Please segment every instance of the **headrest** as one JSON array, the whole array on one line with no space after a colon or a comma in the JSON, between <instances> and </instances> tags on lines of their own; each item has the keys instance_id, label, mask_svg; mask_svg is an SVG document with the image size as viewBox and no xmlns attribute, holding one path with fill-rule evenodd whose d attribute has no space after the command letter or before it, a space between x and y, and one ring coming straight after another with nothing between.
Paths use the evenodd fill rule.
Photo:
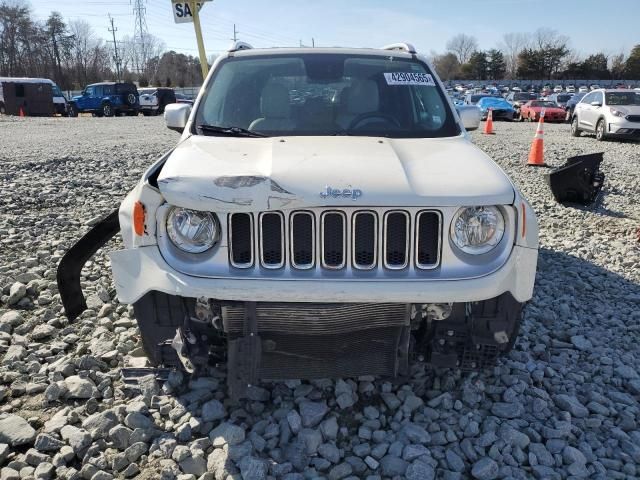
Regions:
<instances>
[{"instance_id":1,"label":"headrest","mask_svg":"<svg viewBox=\"0 0 640 480\"><path fill-rule=\"evenodd\" d=\"M265 118L289 118L290 114L290 108L289 91L284 85L277 83L270 83L262 89L261 98L261 112Z\"/></svg>"},{"instance_id":2,"label":"headrest","mask_svg":"<svg viewBox=\"0 0 640 480\"><path fill-rule=\"evenodd\" d=\"M379 94L377 84L372 80L364 80L358 83L357 83L348 91L347 104L348 113L358 115L365 113L378 111L379 105Z\"/></svg>"}]
</instances>

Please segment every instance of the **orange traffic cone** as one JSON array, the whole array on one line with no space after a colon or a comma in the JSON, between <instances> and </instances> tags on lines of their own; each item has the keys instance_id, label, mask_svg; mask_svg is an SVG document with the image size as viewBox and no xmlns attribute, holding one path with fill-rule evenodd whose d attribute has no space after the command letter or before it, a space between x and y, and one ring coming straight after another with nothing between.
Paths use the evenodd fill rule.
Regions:
<instances>
[{"instance_id":1,"label":"orange traffic cone","mask_svg":"<svg viewBox=\"0 0 640 480\"><path fill-rule=\"evenodd\" d=\"M26 116L24 110L22 106L20 106L19 111L19 115L20 117L24 117Z\"/></svg>"},{"instance_id":2,"label":"orange traffic cone","mask_svg":"<svg viewBox=\"0 0 640 480\"><path fill-rule=\"evenodd\" d=\"M484 130L483 133L486 134L494 134L493 127L492 113L492 109L490 108L489 108Z\"/></svg>"},{"instance_id":3,"label":"orange traffic cone","mask_svg":"<svg viewBox=\"0 0 640 480\"><path fill-rule=\"evenodd\" d=\"M528 166L547 166L544 162L543 143L543 138L544 110L540 113L540 117L536 132L531 146L528 158Z\"/></svg>"}]
</instances>

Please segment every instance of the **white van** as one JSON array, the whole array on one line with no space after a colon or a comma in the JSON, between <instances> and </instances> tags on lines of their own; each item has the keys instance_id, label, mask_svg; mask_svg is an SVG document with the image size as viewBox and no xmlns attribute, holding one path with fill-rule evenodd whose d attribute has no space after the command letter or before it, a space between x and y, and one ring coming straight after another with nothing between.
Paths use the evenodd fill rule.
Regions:
<instances>
[{"instance_id":1,"label":"white van","mask_svg":"<svg viewBox=\"0 0 640 480\"><path fill-rule=\"evenodd\" d=\"M65 115L67 112L67 100L59 87L56 83L49 79L43 78L31 78L9 77L0 77L0 113L7 113L7 104L5 101L3 90L3 83L18 83L22 84L29 83L31 84L36 83L42 83L51 85L53 97L53 102L56 115L57 114Z\"/></svg>"}]
</instances>

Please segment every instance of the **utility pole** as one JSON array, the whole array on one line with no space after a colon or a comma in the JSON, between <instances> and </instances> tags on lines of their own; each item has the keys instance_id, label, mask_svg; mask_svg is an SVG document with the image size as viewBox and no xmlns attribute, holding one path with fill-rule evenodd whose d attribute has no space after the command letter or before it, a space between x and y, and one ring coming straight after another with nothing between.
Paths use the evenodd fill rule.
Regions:
<instances>
[{"instance_id":1,"label":"utility pole","mask_svg":"<svg viewBox=\"0 0 640 480\"><path fill-rule=\"evenodd\" d=\"M110 22L111 24L111 28L107 30L112 33L113 37L114 53L115 62L116 66L117 79L118 83L121 79L120 64L120 60L118 55L118 51L115 33L118 29L114 27L114 22L113 17L109 15Z\"/></svg>"},{"instance_id":2,"label":"utility pole","mask_svg":"<svg viewBox=\"0 0 640 480\"><path fill-rule=\"evenodd\" d=\"M239 33L236 29L236 24L233 24L233 37L232 39L235 43L237 40L237 34Z\"/></svg>"},{"instance_id":3,"label":"utility pole","mask_svg":"<svg viewBox=\"0 0 640 480\"><path fill-rule=\"evenodd\" d=\"M312 48L315 48L315 41L313 37L312 38Z\"/></svg>"}]
</instances>

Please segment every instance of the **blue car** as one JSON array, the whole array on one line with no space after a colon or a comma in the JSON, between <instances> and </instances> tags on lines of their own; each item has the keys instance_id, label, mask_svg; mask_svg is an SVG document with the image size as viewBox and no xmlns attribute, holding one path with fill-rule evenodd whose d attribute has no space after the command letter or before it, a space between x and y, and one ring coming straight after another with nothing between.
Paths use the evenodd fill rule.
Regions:
<instances>
[{"instance_id":1,"label":"blue car","mask_svg":"<svg viewBox=\"0 0 640 480\"><path fill-rule=\"evenodd\" d=\"M99 117L103 116L110 117L121 113L125 113L130 116L137 116L140 110L139 95L136 86L131 83L104 82L96 84L89 85L83 90L81 95L73 97L69 104L69 112L70 116L76 116L81 112L89 112Z\"/></svg>"},{"instance_id":2,"label":"blue car","mask_svg":"<svg viewBox=\"0 0 640 480\"><path fill-rule=\"evenodd\" d=\"M509 121L514 120L515 110L511 104L503 98L493 97L484 97L477 102L477 106L479 106L481 110L481 114L483 121L487 118L489 109L492 109L492 119L495 120L500 119Z\"/></svg>"}]
</instances>

